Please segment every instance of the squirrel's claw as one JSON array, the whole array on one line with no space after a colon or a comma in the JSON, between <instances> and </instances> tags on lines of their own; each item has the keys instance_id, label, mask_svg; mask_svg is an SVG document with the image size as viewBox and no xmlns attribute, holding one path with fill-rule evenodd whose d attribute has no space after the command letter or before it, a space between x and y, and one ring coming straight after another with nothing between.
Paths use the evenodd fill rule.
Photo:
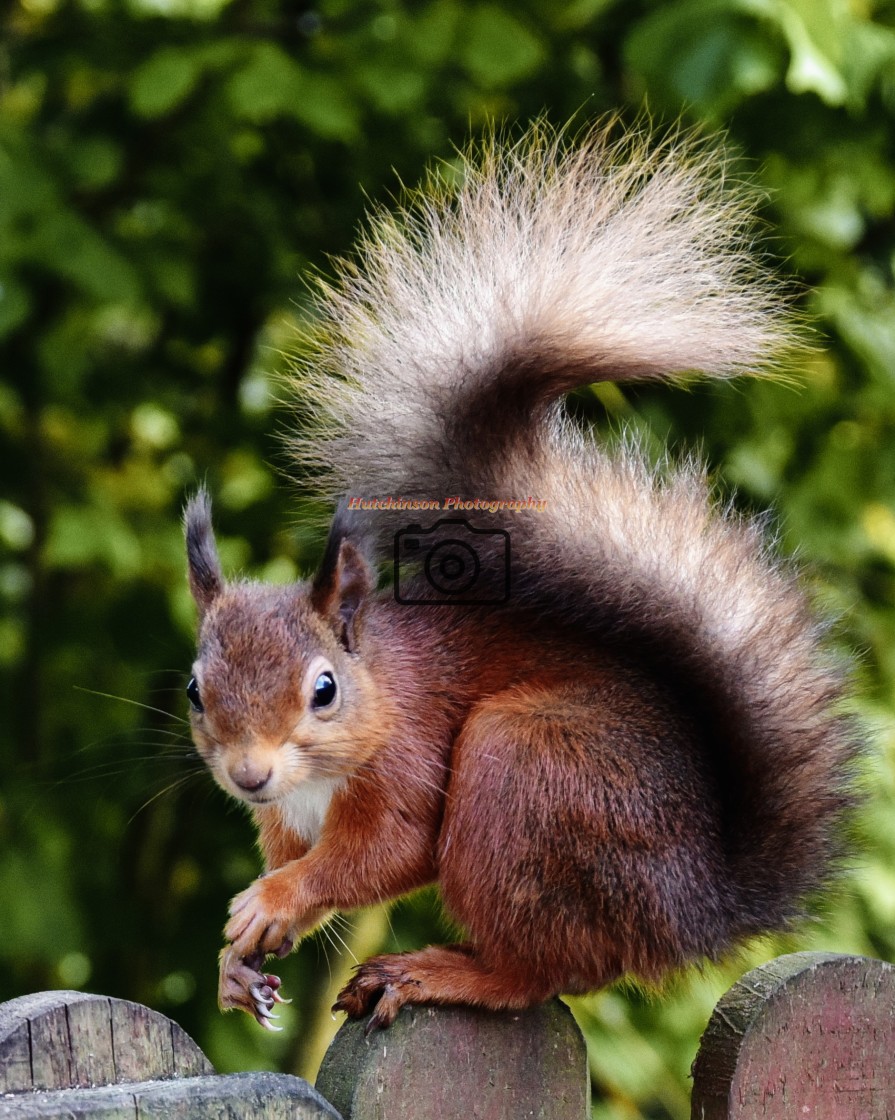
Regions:
<instances>
[{"instance_id":1,"label":"squirrel's claw","mask_svg":"<svg viewBox=\"0 0 895 1120\"><path fill-rule=\"evenodd\" d=\"M267 987L271 990L270 998L276 1003L283 1004L292 1004L292 999L283 997L279 991L282 982L279 977L273 974L265 974L263 978Z\"/></svg>"},{"instance_id":2,"label":"squirrel's claw","mask_svg":"<svg viewBox=\"0 0 895 1120\"><path fill-rule=\"evenodd\" d=\"M350 1018L358 1018L375 1003L375 1009L364 1027L364 1037L368 1036L375 1030L387 1027L394 1021L402 1002L396 995L395 988L389 986L368 992L362 997L346 988L341 993L331 1009L334 1012L345 1011Z\"/></svg>"},{"instance_id":3,"label":"squirrel's claw","mask_svg":"<svg viewBox=\"0 0 895 1120\"><path fill-rule=\"evenodd\" d=\"M264 983L265 977L261 977L258 982L250 985L248 989L249 1007L244 1007L263 1028L270 1030L279 1031L283 1029L278 1026L274 1026L272 1021L279 1019L279 1015L275 1014L273 1010L276 1002L273 991L268 984Z\"/></svg>"},{"instance_id":4,"label":"squirrel's claw","mask_svg":"<svg viewBox=\"0 0 895 1120\"><path fill-rule=\"evenodd\" d=\"M255 1015L262 1017L266 1020L278 1020L281 1016L274 1014L262 1001L257 1001L255 1008Z\"/></svg>"},{"instance_id":5,"label":"squirrel's claw","mask_svg":"<svg viewBox=\"0 0 895 1120\"><path fill-rule=\"evenodd\" d=\"M374 994L372 993L364 997L359 996L355 991L351 990L350 986L343 989L331 1008L331 1012L344 1012L351 1018L359 1018L373 1002Z\"/></svg>"},{"instance_id":6,"label":"squirrel's claw","mask_svg":"<svg viewBox=\"0 0 895 1120\"><path fill-rule=\"evenodd\" d=\"M276 975L261 973L259 969L263 959L263 953L255 952L244 958L240 957L231 945L222 950L220 965L219 1003L223 1010L238 1009L250 1014L261 1026L270 1031L281 1031L282 1027L274 1026L271 1021L280 1018L274 1012L274 1005L290 1003L280 994L281 980Z\"/></svg>"},{"instance_id":7,"label":"squirrel's claw","mask_svg":"<svg viewBox=\"0 0 895 1120\"><path fill-rule=\"evenodd\" d=\"M262 982L258 982L249 986L249 992L257 1003L266 1005L270 1003L271 1007L273 1003L273 992L270 986Z\"/></svg>"},{"instance_id":8,"label":"squirrel's claw","mask_svg":"<svg viewBox=\"0 0 895 1120\"><path fill-rule=\"evenodd\" d=\"M248 991L253 1001L254 1005L252 1012L257 1021L263 1026L270 1028L270 1020L279 1019L279 1015L274 1014L273 1007L277 1004L287 1004L292 1002L279 994L278 990L281 984L280 978L272 974L260 974L258 981L249 986Z\"/></svg>"},{"instance_id":9,"label":"squirrel's claw","mask_svg":"<svg viewBox=\"0 0 895 1120\"><path fill-rule=\"evenodd\" d=\"M391 985L386 985L376 1005L373 1013L363 1029L365 1037L369 1036L374 1030L387 1028L393 1023L401 1007L405 1002L397 990Z\"/></svg>"}]
</instances>

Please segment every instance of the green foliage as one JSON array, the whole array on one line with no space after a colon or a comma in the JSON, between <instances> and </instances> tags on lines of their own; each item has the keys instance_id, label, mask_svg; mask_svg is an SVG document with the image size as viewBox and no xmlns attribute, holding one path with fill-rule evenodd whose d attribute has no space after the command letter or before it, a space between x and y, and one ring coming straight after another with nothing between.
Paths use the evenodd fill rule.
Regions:
<instances>
[{"instance_id":1,"label":"green foliage","mask_svg":"<svg viewBox=\"0 0 895 1120\"><path fill-rule=\"evenodd\" d=\"M311 567L321 547L317 513L283 485L275 379L309 312L303 275L349 247L367 201L381 201L490 120L587 119L611 108L722 127L768 192L766 249L816 325L817 345L792 370L799 387L763 384L601 391L582 403L600 423L633 425L658 444L700 448L745 509L775 508L783 551L799 553L823 603L842 618L837 640L860 653L860 708L875 732L865 780L871 796L857 827L863 855L822 919L785 942L752 946L740 961L682 978L658 995L620 989L573 1002L591 1045L597 1118L686 1117L688 1064L714 999L744 966L782 948L822 947L895 955L895 420L895 136L895 5L889 0L524 0L516 5L475 0L322 0L314 7L277 0L13 0L0 19L0 455L0 676L4 698L0 800L0 999L51 986L83 986L149 1003L178 1017L224 1069L270 1066L312 1072L332 1024L325 1010L351 960L386 944L403 947L448 934L432 893L316 935L283 968L297 1000L277 1040L215 1009L215 957L227 901L257 870L250 824L217 793L188 748L182 692L191 659L193 616L183 577L179 517L184 494L204 478L215 496L225 566L284 581Z\"/></svg>"}]
</instances>

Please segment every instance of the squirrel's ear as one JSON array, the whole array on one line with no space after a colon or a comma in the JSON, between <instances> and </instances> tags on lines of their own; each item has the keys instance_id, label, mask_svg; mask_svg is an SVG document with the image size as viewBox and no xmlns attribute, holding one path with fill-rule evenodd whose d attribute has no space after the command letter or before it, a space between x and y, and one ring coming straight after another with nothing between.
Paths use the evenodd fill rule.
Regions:
<instances>
[{"instance_id":1,"label":"squirrel's ear","mask_svg":"<svg viewBox=\"0 0 895 1120\"><path fill-rule=\"evenodd\" d=\"M349 539L331 534L322 564L311 588L311 602L316 611L328 621L347 652L354 652L357 646L357 638L360 615L366 599L375 586L372 570L358 547Z\"/></svg>"},{"instance_id":2,"label":"squirrel's ear","mask_svg":"<svg viewBox=\"0 0 895 1120\"><path fill-rule=\"evenodd\" d=\"M213 601L223 588L224 583L212 528L210 499L205 489L201 489L188 502L184 512L184 529L186 541L190 589L199 609L200 617L204 615Z\"/></svg>"}]
</instances>

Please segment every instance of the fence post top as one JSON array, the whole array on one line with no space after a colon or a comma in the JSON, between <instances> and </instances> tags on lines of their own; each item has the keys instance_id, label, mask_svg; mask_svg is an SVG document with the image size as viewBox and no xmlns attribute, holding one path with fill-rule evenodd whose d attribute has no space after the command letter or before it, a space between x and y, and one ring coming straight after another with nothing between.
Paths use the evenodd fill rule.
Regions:
<instances>
[{"instance_id":1,"label":"fence post top","mask_svg":"<svg viewBox=\"0 0 895 1120\"><path fill-rule=\"evenodd\" d=\"M92 1087L138 1080L168 1079L214 1073L213 1068L196 1043L176 1023L159 1013L126 1000L75 991L52 991L31 994L0 1004L0 1093Z\"/></svg>"},{"instance_id":2,"label":"fence post top","mask_svg":"<svg viewBox=\"0 0 895 1120\"><path fill-rule=\"evenodd\" d=\"M891 1035L895 1014L895 967L885 962L860 956L820 952L803 952L781 956L748 972L720 999L710 1019L693 1066L692 1120L745 1120L758 1116L771 1120L798 1116L800 1120L847 1120L888 1115L885 1109L895 1110L895 1081L891 1074Z\"/></svg>"},{"instance_id":3,"label":"fence post top","mask_svg":"<svg viewBox=\"0 0 895 1120\"><path fill-rule=\"evenodd\" d=\"M473 1116L487 1116L496 1120L583 1120L590 1115L590 1083L585 1042L569 1008L556 999L521 1011L491 1012L473 1008L425 1005L403 1009L390 1028L365 1036L363 1021L348 1021L341 1027L323 1059L316 1088L349 1120L465 1120Z\"/></svg>"}]
</instances>

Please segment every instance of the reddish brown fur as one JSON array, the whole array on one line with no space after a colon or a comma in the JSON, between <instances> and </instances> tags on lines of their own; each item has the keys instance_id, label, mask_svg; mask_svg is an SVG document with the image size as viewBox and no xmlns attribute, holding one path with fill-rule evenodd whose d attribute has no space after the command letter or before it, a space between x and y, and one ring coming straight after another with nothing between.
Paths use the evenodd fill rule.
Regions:
<instances>
[{"instance_id":1,"label":"reddish brown fur","mask_svg":"<svg viewBox=\"0 0 895 1120\"><path fill-rule=\"evenodd\" d=\"M332 911L375 903L439 880L446 907L472 939L464 951L431 950L368 962L342 995L339 1005L356 1015L380 998L375 1023L388 1023L402 1002L467 1002L494 1008L521 1007L555 993L590 991L629 971L650 978L694 958L723 951L738 934L737 900L724 852L722 807L702 731L665 687L615 654L600 653L570 632L558 636L532 616L457 608L400 606L387 596L368 601L356 622L362 657L340 652L334 634L341 624L331 612L329 630L308 610L308 590L239 585L229 588L203 625L201 648L218 650L219 659L204 667L206 711L195 730L210 757L218 740L244 745L283 742L296 718L296 680L321 647L339 664L345 689L367 679L379 682L375 703L364 697L338 747L326 750L327 765L348 765L346 781L334 794L319 840L311 846L290 830L277 803L254 808L268 873L246 892L226 931L232 946L222 975L222 1003L249 1009L243 962L294 940ZM245 665L251 658L258 679L247 683ZM267 634L276 618L283 632Z\"/></svg>"}]
</instances>

